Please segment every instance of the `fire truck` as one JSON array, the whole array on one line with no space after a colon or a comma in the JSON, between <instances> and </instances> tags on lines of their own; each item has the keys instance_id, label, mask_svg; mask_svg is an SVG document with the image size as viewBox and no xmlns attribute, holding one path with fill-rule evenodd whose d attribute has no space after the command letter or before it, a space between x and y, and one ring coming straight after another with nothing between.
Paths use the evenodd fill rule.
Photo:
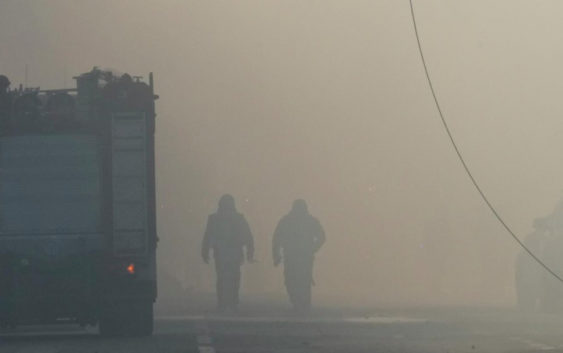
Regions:
<instances>
[{"instance_id":1,"label":"fire truck","mask_svg":"<svg viewBox=\"0 0 563 353\"><path fill-rule=\"evenodd\" d=\"M0 325L8 328L23 325L69 323L98 326L101 335L124 335L143 336L153 334L153 304L157 297L156 265L155 156L154 152L155 100L152 72L145 83L142 78L95 69L75 77L76 87L67 89L9 88L9 81L3 75L0 86Z\"/></svg>"}]
</instances>

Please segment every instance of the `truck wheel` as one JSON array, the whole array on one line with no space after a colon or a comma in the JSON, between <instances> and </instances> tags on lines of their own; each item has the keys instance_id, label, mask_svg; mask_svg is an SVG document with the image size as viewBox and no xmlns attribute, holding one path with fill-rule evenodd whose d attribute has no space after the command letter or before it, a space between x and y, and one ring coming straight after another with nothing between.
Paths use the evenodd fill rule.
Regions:
<instances>
[{"instance_id":1,"label":"truck wheel","mask_svg":"<svg viewBox=\"0 0 563 353\"><path fill-rule=\"evenodd\" d=\"M146 300L139 301L115 303L111 309L105 309L99 321L99 331L102 336L110 337L113 336L148 336L152 334L153 330L153 305L152 301Z\"/></svg>"},{"instance_id":2,"label":"truck wheel","mask_svg":"<svg viewBox=\"0 0 563 353\"><path fill-rule=\"evenodd\" d=\"M105 312L99 320L99 332L101 336L108 337L113 337L121 335L120 328L118 321L114 315L110 315Z\"/></svg>"},{"instance_id":3,"label":"truck wheel","mask_svg":"<svg viewBox=\"0 0 563 353\"><path fill-rule=\"evenodd\" d=\"M153 305L152 301L140 301L135 303L131 303L131 307L132 309L129 321L129 326L127 326L127 333L132 336L147 336L152 335L153 331L154 322L153 313Z\"/></svg>"}]
</instances>

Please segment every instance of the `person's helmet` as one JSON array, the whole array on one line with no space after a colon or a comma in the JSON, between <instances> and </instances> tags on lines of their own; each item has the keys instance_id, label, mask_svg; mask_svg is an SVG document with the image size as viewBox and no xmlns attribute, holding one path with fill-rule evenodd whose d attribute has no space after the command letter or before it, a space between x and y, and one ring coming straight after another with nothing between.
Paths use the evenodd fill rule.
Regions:
<instances>
[{"instance_id":1,"label":"person's helmet","mask_svg":"<svg viewBox=\"0 0 563 353\"><path fill-rule=\"evenodd\" d=\"M236 211L235 201L233 196L229 194L225 194L220 198L218 208L219 213L220 212L231 212Z\"/></svg>"},{"instance_id":2,"label":"person's helmet","mask_svg":"<svg viewBox=\"0 0 563 353\"><path fill-rule=\"evenodd\" d=\"M5 89L9 87L10 86L10 82L8 78L4 75L0 75L0 89Z\"/></svg>"},{"instance_id":3,"label":"person's helmet","mask_svg":"<svg viewBox=\"0 0 563 353\"><path fill-rule=\"evenodd\" d=\"M294 201L292 207L292 212L298 213L301 214L308 213L308 207L306 201L302 199L298 199Z\"/></svg>"}]
</instances>

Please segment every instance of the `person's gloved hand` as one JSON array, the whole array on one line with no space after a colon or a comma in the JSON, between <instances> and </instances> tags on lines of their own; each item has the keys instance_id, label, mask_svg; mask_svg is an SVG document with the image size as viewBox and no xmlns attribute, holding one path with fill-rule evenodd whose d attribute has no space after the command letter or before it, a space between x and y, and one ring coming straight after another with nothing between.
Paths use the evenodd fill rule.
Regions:
<instances>
[{"instance_id":1,"label":"person's gloved hand","mask_svg":"<svg viewBox=\"0 0 563 353\"><path fill-rule=\"evenodd\" d=\"M274 260L274 266L277 267L281 262L281 257L275 257Z\"/></svg>"}]
</instances>

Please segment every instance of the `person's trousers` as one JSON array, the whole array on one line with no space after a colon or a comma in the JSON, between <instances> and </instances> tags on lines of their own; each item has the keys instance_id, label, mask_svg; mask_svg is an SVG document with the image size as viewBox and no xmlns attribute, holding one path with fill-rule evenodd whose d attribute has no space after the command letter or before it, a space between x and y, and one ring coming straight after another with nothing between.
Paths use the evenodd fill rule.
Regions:
<instances>
[{"instance_id":1,"label":"person's trousers","mask_svg":"<svg viewBox=\"0 0 563 353\"><path fill-rule=\"evenodd\" d=\"M216 289L217 293L218 307L220 310L231 309L236 309L239 302L239 293L241 273L239 264L222 264L216 263L216 270L217 276Z\"/></svg>"},{"instance_id":2,"label":"person's trousers","mask_svg":"<svg viewBox=\"0 0 563 353\"><path fill-rule=\"evenodd\" d=\"M308 310L311 306L311 289L313 281L313 261L308 259L298 259L300 260L286 261L284 265L284 274L286 287L290 301L297 310Z\"/></svg>"}]
</instances>

